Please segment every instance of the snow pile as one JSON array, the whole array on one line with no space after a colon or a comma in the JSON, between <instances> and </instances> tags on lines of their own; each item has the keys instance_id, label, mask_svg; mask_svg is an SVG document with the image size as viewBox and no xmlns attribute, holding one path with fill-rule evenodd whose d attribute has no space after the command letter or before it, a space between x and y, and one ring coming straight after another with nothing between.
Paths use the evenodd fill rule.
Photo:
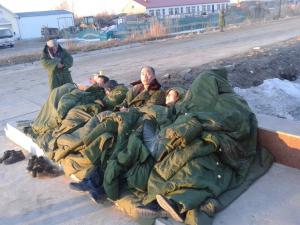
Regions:
<instances>
[{"instance_id":1,"label":"snow pile","mask_svg":"<svg viewBox=\"0 0 300 225\"><path fill-rule=\"evenodd\" d=\"M57 42L61 44L68 43L76 43L89 42L87 43L94 42L100 42L100 39L99 38L91 39L75 38L71 38L67 39L60 39L56 40L59 41Z\"/></svg>"},{"instance_id":2,"label":"snow pile","mask_svg":"<svg viewBox=\"0 0 300 225\"><path fill-rule=\"evenodd\" d=\"M286 80L281 80L277 78L265 80L263 84L259 86L253 87L246 89L234 88L235 92L243 97L248 103L252 110L256 113L271 115L291 120L295 120L300 121L300 79L293 82Z\"/></svg>"}]
</instances>

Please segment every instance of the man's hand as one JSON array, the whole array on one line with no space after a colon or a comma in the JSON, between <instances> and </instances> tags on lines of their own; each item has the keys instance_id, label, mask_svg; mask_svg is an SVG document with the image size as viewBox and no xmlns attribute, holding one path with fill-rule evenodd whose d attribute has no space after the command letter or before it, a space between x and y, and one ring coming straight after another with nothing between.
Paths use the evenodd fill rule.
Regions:
<instances>
[{"instance_id":1,"label":"man's hand","mask_svg":"<svg viewBox=\"0 0 300 225\"><path fill-rule=\"evenodd\" d=\"M82 91L84 91L89 87L81 84L77 84L77 88Z\"/></svg>"},{"instance_id":2,"label":"man's hand","mask_svg":"<svg viewBox=\"0 0 300 225\"><path fill-rule=\"evenodd\" d=\"M64 67L64 66L65 65L60 63L56 66L60 69Z\"/></svg>"}]
</instances>

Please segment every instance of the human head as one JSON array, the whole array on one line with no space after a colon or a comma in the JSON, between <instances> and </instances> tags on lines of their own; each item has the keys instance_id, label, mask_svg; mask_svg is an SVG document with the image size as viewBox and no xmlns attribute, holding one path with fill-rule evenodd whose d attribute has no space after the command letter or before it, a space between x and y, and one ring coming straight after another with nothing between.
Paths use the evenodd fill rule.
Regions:
<instances>
[{"instance_id":1,"label":"human head","mask_svg":"<svg viewBox=\"0 0 300 225\"><path fill-rule=\"evenodd\" d=\"M46 42L48 48L52 50L54 54L55 53L56 53L58 49L58 43L56 39L52 39L48 41L47 40L47 44Z\"/></svg>"},{"instance_id":2,"label":"human head","mask_svg":"<svg viewBox=\"0 0 300 225\"><path fill-rule=\"evenodd\" d=\"M166 94L166 105L169 106L174 104L179 100L180 96L180 95L176 89L169 89Z\"/></svg>"},{"instance_id":3,"label":"human head","mask_svg":"<svg viewBox=\"0 0 300 225\"><path fill-rule=\"evenodd\" d=\"M144 66L141 70L141 81L144 86L149 86L154 79L156 78L155 75L155 71L153 67L148 66Z\"/></svg>"},{"instance_id":4,"label":"human head","mask_svg":"<svg viewBox=\"0 0 300 225\"><path fill-rule=\"evenodd\" d=\"M110 80L106 82L103 87L104 87L106 95L109 95L110 93L118 84L116 80Z\"/></svg>"},{"instance_id":5,"label":"human head","mask_svg":"<svg viewBox=\"0 0 300 225\"><path fill-rule=\"evenodd\" d=\"M95 74L94 76L94 80L96 84L100 87L104 87L105 83L109 81L109 78L103 75Z\"/></svg>"}]
</instances>

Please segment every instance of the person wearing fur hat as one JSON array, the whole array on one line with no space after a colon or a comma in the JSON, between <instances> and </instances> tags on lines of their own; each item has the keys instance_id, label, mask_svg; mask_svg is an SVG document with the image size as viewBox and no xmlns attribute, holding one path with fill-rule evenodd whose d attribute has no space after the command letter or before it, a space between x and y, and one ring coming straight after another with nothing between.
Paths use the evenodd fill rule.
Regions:
<instances>
[{"instance_id":1,"label":"person wearing fur hat","mask_svg":"<svg viewBox=\"0 0 300 225\"><path fill-rule=\"evenodd\" d=\"M58 44L57 39L56 41L55 39L47 41L42 53L41 62L43 66L48 72L48 80L50 91L57 87L61 86L64 84L69 83L73 83L70 70L68 70L72 67L73 63L73 57L63 48Z\"/></svg>"}]
</instances>

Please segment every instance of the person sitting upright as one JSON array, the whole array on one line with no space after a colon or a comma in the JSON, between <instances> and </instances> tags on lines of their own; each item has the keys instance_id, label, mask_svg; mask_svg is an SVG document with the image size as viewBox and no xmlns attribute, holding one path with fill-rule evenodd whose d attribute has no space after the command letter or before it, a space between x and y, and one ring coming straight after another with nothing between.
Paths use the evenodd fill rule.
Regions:
<instances>
[{"instance_id":1,"label":"person sitting upright","mask_svg":"<svg viewBox=\"0 0 300 225\"><path fill-rule=\"evenodd\" d=\"M165 94L156 78L154 68L153 68L149 66L144 66L141 71L141 79L130 84L134 86L128 91L128 92L125 99L118 107L119 110L124 112L128 111L128 108L133 106L134 107L140 107L148 105L165 105Z\"/></svg>"}]
</instances>

